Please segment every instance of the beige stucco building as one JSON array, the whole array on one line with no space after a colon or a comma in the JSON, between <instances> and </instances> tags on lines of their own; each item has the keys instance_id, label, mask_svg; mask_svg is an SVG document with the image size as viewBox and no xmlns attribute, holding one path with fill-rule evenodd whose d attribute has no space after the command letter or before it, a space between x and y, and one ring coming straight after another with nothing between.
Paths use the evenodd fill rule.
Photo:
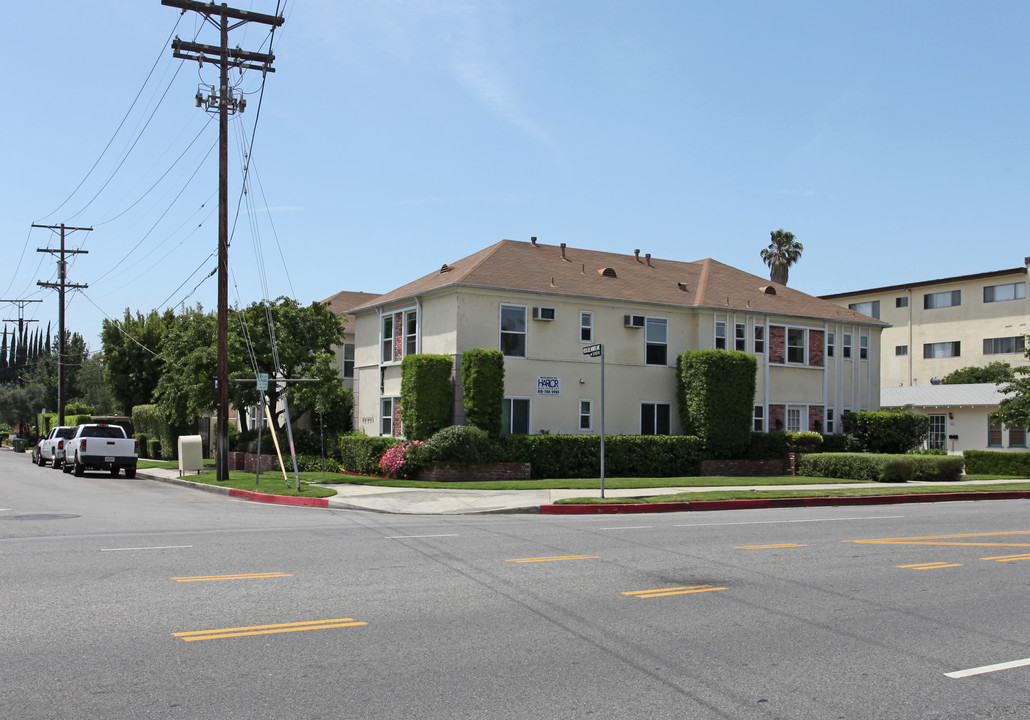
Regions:
<instances>
[{"instance_id":1,"label":"beige stucco building","mask_svg":"<svg viewBox=\"0 0 1030 720\"><path fill-rule=\"evenodd\" d=\"M370 302L376 298L378 294L353 291L341 291L322 301L329 309L340 316L344 326L344 336L342 345L335 347L336 363L343 386L347 389L354 389L354 363L355 343L354 318L346 314L347 309Z\"/></svg>"},{"instance_id":2,"label":"beige stucco building","mask_svg":"<svg viewBox=\"0 0 1030 720\"><path fill-rule=\"evenodd\" d=\"M1025 355L1026 337L1030 330L1030 303L1026 295L1027 268L1030 258L1024 258L1024 266L1011 269L821 296L825 299L889 323L883 331L880 357L881 377L884 387L918 385L930 385L932 378L942 378L953 371L970 366L983 366L999 361L1018 367L1030 364Z\"/></svg>"},{"instance_id":3,"label":"beige stucco building","mask_svg":"<svg viewBox=\"0 0 1030 720\"><path fill-rule=\"evenodd\" d=\"M401 359L411 353L443 354L455 358L454 424L464 422L459 378L461 353L472 348L500 349L505 355L505 431L520 433L599 433L601 424L601 359L584 353L593 346L603 345L605 428L607 434L679 434L675 394L675 358L685 350L735 349L754 354L758 360L754 426L759 431L782 429L839 432L839 419L846 410L879 409L881 321L709 259L690 262L656 259L645 253L619 254L540 244L534 238L529 242L504 240L347 311L354 318L355 426L372 435L403 435L400 419Z\"/></svg>"}]
</instances>

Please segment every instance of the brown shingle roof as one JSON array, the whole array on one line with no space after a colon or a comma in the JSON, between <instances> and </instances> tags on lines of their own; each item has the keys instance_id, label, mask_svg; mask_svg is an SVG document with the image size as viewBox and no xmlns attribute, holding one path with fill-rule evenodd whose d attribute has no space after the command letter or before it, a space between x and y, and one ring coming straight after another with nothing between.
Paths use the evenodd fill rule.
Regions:
<instances>
[{"instance_id":1,"label":"brown shingle roof","mask_svg":"<svg viewBox=\"0 0 1030 720\"><path fill-rule=\"evenodd\" d=\"M343 316L344 324L349 328L352 318L346 314L347 310L358 305L366 305L379 296L373 293L369 293L353 291L341 291L322 301L332 311Z\"/></svg>"},{"instance_id":2,"label":"brown shingle roof","mask_svg":"<svg viewBox=\"0 0 1030 720\"><path fill-rule=\"evenodd\" d=\"M457 261L443 265L440 269L361 305L352 306L351 313L448 287L485 288L675 306L729 309L812 318L887 325L869 317L710 259L688 262L650 258L645 255L628 255L527 242L504 240Z\"/></svg>"}]
</instances>

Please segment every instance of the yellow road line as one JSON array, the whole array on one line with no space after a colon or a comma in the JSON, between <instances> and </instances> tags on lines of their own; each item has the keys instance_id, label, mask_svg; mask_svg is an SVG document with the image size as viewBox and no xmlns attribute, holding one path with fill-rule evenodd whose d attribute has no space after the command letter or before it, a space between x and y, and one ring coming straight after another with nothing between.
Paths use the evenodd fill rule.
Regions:
<instances>
[{"instance_id":1,"label":"yellow road line","mask_svg":"<svg viewBox=\"0 0 1030 720\"><path fill-rule=\"evenodd\" d=\"M351 618L311 621L266 625L173 633L172 635L188 642L193 641L257 635L304 631L309 630L359 626L367 625L367 622L358 622Z\"/></svg>"},{"instance_id":2,"label":"yellow road line","mask_svg":"<svg viewBox=\"0 0 1030 720\"><path fill-rule=\"evenodd\" d=\"M938 569L950 567L958 567L962 564L951 564L941 561L940 562L915 564L909 565L901 565L896 567L906 569L918 569L923 570L934 569Z\"/></svg>"},{"instance_id":3,"label":"yellow road line","mask_svg":"<svg viewBox=\"0 0 1030 720\"><path fill-rule=\"evenodd\" d=\"M293 575L275 572L269 573L236 574L215 576L198 576L176 577L170 578L178 582L193 582L219 580L244 579L273 578L271 577L289 577Z\"/></svg>"},{"instance_id":4,"label":"yellow road line","mask_svg":"<svg viewBox=\"0 0 1030 720\"><path fill-rule=\"evenodd\" d=\"M729 589L725 587L717 587L710 585L700 585L696 586L687 586L647 590L623 592L622 594L639 598L647 598L662 597L674 595L706 592Z\"/></svg>"},{"instance_id":5,"label":"yellow road line","mask_svg":"<svg viewBox=\"0 0 1030 720\"><path fill-rule=\"evenodd\" d=\"M799 547L807 547L807 545L786 543L782 544L757 545L751 546L734 546L734 549L743 549L747 550L764 549L792 548Z\"/></svg>"},{"instance_id":6,"label":"yellow road line","mask_svg":"<svg viewBox=\"0 0 1030 720\"><path fill-rule=\"evenodd\" d=\"M1024 555L1000 556L980 558L983 560L992 560L1002 562L1007 562L1023 560L1030 560L1030 554L1022 554Z\"/></svg>"},{"instance_id":7,"label":"yellow road line","mask_svg":"<svg viewBox=\"0 0 1030 720\"><path fill-rule=\"evenodd\" d=\"M980 538L1030 534L1030 531L1004 531L996 532L928 536L899 537L893 538L855 540L845 541L860 544L886 544L909 545L941 545L964 546L1009 547L1030 547L1030 543L982 543L960 542L937 542L962 538Z\"/></svg>"},{"instance_id":8,"label":"yellow road line","mask_svg":"<svg viewBox=\"0 0 1030 720\"><path fill-rule=\"evenodd\" d=\"M532 558L510 559L507 562L524 563L545 562L565 560L592 559L599 559L600 556L582 555L572 555L570 556L564 556L542 557Z\"/></svg>"}]
</instances>

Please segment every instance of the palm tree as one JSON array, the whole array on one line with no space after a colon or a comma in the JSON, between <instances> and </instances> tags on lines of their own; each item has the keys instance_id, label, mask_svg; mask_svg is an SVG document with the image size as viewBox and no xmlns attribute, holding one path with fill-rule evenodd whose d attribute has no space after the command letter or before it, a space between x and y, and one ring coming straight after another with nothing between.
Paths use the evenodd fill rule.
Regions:
<instances>
[{"instance_id":1,"label":"palm tree","mask_svg":"<svg viewBox=\"0 0 1030 720\"><path fill-rule=\"evenodd\" d=\"M789 267L796 263L800 258L803 251L803 245L795 240L793 234L782 229L771 231L771 241L769 246L761 251L762 260L770 267L770 281L787 285Z\"/></svg>"}]
</instances>

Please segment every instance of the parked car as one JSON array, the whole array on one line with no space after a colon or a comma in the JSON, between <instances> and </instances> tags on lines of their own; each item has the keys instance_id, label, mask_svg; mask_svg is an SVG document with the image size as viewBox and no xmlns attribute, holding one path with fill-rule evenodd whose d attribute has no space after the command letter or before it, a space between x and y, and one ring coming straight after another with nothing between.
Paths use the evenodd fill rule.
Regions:
<instances>
[{"instance_id":1,"label":"parked car","mask_svg":"<svg viewBox=\"0 0 1030 720\"><path fill-rule=\"evenodd\" d=\"M63 460L65 443L76 431L76 426L58 426L51 429L49 433L38 443L39 455L36 459L37 464L41 466L49 464L56 469L61 467Z\"/></svg>"},{"instance_id":2,"label":"parked car","mask_svg":"<svg viewBox=\"0 0 1030 720\"><path fill-rule=\"evenodd\" d=\"M85 470L109 470L112 477L117 476L120 469L124 469L127 478L135 478L138 454L138 441L127 436L122 426L105 424L85 424L77 427L74 434L64 443L63 472L73 472L76 477L82 477Z\"/></svg>"},{"instance_id":3,"label":"parked car","mask_svg":"<svg viewBox=\"0 0 1030 720\"><path fill-rule=\"evenodd\" d=\"M38 441L34 446L32 452L32 460L33 464L43 466L44 462L40 461L41 453L41 446L45 438Z\"/></svg>"}]
</instances>

